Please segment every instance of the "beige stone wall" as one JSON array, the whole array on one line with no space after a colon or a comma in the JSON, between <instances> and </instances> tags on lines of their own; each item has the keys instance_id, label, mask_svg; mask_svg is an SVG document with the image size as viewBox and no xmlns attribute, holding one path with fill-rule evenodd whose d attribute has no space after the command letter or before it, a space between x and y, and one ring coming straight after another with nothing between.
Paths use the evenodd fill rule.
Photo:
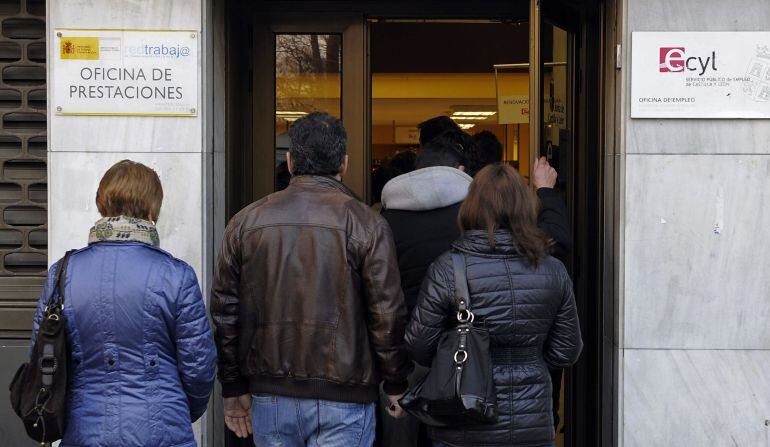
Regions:
<instances>
[{"instance_id":1,"label":"beige stone wall","mask_svg":"<svg viewBox=\"0 0 770 447\"><path fill-rule=\"evenodd\" d=\"M770 305L770 256L765 248L770 245L770 125L767 120L737 120L631 119L628 107L624 111L624 217L620 226L623 237L623 294L620 307L621 427L620 440L622 446L765 446L770 438L770 417ZM770 20L770 3L764 0L625 0L624 102L630 101L631 33L635 31L767 31ZM723 221L719 235L713 229L718 221Z\"/></svg>"},{"instance_id":2,"label":"beige stone wall","mask_svg":"<svg viewBox=\"0 0 770 447\"><path fill-rule=\"evenodd\" d=\"M195 269L203 290L207 291L207 277L213 244L210 230L212 218L211 180L214 155L209 143L211 103L207 100L206 43L206 32L200 34L198 53L199 69L198 113L196 117L149 117L63 116L54 114L56 105L48 102L49 130L49 263L55 262L69 249L86 245L89 227L100 217L93 201L101 175L115 162L126 158L147 164L158 172L164 187L164 201L158 225L162 248L192 265ZM49 0L47 7L47 42L53 42L56 28L98 28L121 29L191 30L203 31L206 14L206 0L125 1L121 0ZM57 74L52 62L59 48L48 44L48 79L54 79ZM197 438L200 442L202 422L194 425Z\"/></svg>"}]
</instances>

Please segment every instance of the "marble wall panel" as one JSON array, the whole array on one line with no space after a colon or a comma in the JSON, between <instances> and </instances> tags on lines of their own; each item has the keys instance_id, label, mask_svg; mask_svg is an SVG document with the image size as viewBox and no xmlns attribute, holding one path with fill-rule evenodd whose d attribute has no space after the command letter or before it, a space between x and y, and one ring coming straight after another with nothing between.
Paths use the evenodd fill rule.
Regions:
<instances>
[{"instance_id":1,"label":"marble wall panel","mask_svg":"<svg viewBox=\"0 0 770 447\"><path fill-rule=\"evenodd\" d=\"M202 139L204 110L201 110L203 90L199 81L198 100L198 116L178 118L164 117L115 117L59 116L54 113L55 104L48 104L50 129L49 151L99 152L200 152L204 150ZM156 1L134 0L52 0L49 6L48 19L48 42L55 42L54 33L57 28L88 28L170 30L202 30L202 0L160 0ZM199 40L198 57L198 78L202 81L205 45L203 37ZM49 45L48 61L53 61L58 49L53 45ZM48 78L53 79L56 75L55 64L49 64Z\"/></svg>"},{"instance_id":2,"label":"marble wall panel","mask_svg":"<svg viewBox=\"0 0 770 447\"><path fill-rule=\"evenodd\" d=\"M199 279L202 278L203 217L202 192L202 154L105 153L49 153L49 263L56 261L69 249L86 246L89 229L100 216L95 205L95 196L101 176L114 163L123 159L129 159L143 163L155 169L158 173L164 188L164 199L158 223L158 227L162 248L193 266Z\"/></svg>"},{"instance_id":3,"label":"marble wall panel","mask_svg":"<svg viewBox=\"0 0 770 447\"><path fill-rule=\"evenodd\" d=\"M51 130L49 141L49 152L148 152L167 153L202 152L202 142L200 117L132 117L84 116L59 116L49 115Z\"/></svg>"},{"instance_id":4,"label":"marble wall panel","mask_svg":"<svg viewBox=\"0 0 770 447\"><path fill-rule=\"evenodd\" d=\"M627 19L627 31L767 31L770 20L770 4L765 0L679 0L675 1L665 0L626 0Z\"/></svg>"},{"instance_id":5,"label":"marble wall panel","mask_svg":"<svg viewBox=\"0 0 770 447\"><path fill-rule=\"evenodd\" d=\"M770 154L770 125L767 120L681 120L636 119L628 121L625 152L645 154Z\"/></svg>"},{"instance_id":6,"label":"marble wall panel","mask_svg":"<svg viewBox=\"0 0 770 447\"><path fill-rule=\"evenodd\" d=\"M56 105L49 103L49 262L56 261L67 249L85 246L89 228L99 216L94 203L96 188L105 170L115 162L125 158L142 162L156 169L163 183L165 198L158 225L162 248L192 265L205 290L206 273L210 268L211 225L212 155L206 153L213 149L205 145L206 123L211 123L212 101L204 101L206 78L212 70L207 69L207 51L210 47L203 21L211 0L48 0L47 12L48 41L53 43L56 28L94 28L160 30L195 30L200 32L198 52L198 116L181 118L159 117L106 117L58 116L51 112ZM50 63L57 48L49 45L48 79L56 77L56 69ZM209 422L205 419L192 425L200 446L202 425Z\"/></svg>"},{"instance_id":7,"label":"marble wall panel","mask_svg":"<svg viewBox=\"0 0 770 447\"><path fill-rule=\"evenodd\" d=\"M106 28L117 28L130 29L134 28L149 29L200 29L202 13L201 0L50 0L48 14L50 26L55 27Z\"/></svg>"},{"instance_id":8,"label":"marble wall panel","mask_svg":"<svg viewBox=\"0 0 770 447\"><path fill-rule=\"evenodd\" d=\"M770 125L764 120L677 120L636 119L627 121L625 151L629 153L695 154L770 153ZM635 0L626 2L627 14L627 24L624 43L626 59L624 69L630 73L631 61L631 32L636 31L767 31L770 20L770 2L763 0ZM630 84L626 82L626 92L630 94Z\"/></svg>"},{"instance_id":9,"label":"marble wall panel","mask_svg":"<svg viewBox=\"0 0 770 447\"><path fill-rule=\"evenodd\" d=\"M767 293L770 288L770 255L767 250L770 243L770 155L699 156L695 155L627 155L625 222L624 348L770 349L770 303Z\"/></svg>"},{"instance_id":10,"label":"marble wall panel","mask_svg":"<svg viewBox=\"0 0 770 447\"><path fill-rule=\"evenodd\" d=\"M623 424L623 447L716 446L764 446L770 444L770 428L765 424L770 417L770 350L642 350L626 349L624 355L624 374L622 390L624 411Z\"/></svg>"}]
</instances>

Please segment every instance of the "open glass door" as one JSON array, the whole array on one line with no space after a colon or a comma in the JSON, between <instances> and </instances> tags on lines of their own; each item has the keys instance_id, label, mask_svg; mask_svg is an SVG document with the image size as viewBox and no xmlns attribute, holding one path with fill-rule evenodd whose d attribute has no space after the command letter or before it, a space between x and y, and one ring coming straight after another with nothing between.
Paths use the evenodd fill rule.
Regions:
<instances>
[{"instance_id":1,"label":"open glass door","mask_svg":"<svg viewBox=\"0 0 770 447\"><path fill-rule=\"evenodd\" d=\"M600 361L601 319L598 309L598 297L590 283L591 268L585 267L592 257L591 247L595 242L596 231L587 227L592 219L588 185L598 177L599 166L591 163L590 151L597 149L586 144L588 131L586 118L590 112L586 104L589 100L580 88L581 82L586 82L580 74L588 68L579 66L579 38L585 31L583 27L585 13L574 0L532 0L539 5L536 40L538 53L538 107L537 144L530 149L537 151L537 156L545 156L559 173L557 188L563 195L567 205L573 242L572 251L563 261L573 281L584 344L584 350L577 364L565 372L561 384L561 397L563 433L556 439L559 446L600 445L601 413L599 406L602 374Z\"/></svg>"},{"instance_id":2,"label":"open glass door","mask_svg":"<svg viewBox=\"0 0 770 447\"><path fill-rule=\"evenodd\" d=\"M342 119L348 135L349 172L343 180L354 191L363 197L365 190L367 155L364 150L365 133L364 118L365 105L364 24L362 15L345 15L272 13L268 11L254 11L251 15L256 21L253 25L253 121L251 170L253 183L250 199L256 200L288 185L290 177L286 163L286 155L289 145L288 130L293 122L311 112L322 111Z\"/></svg>"},{"instance_id":3,"label":"open glass door","mask_svg":"<svg viewBox=\"0 0 770 447\"><path fill-rule=\"evenodd\" d=\"M541 22L540 35L541 64L540 73L541 86L540 107L540 137L538 157L546 157L547 161L559 172L556 188L564 198L570 218L571 234L575 234L574 228L573 171L572 164L573 144L572 107L573 103L571 45L571 36L569 32L555 24L546 15ZM573 389L569 384L570 371L564 373L552 371L553 392L560 397L553 402L559 405L560 422L557 428L557 439L560 446L573 445L569 440L573 430L573 418L575 411ZM574 276L573 262L574 252L561 259L571 276Z\"/></svg>"},{"instance_id":4,"label":"open glass door","mask_svg":"<svg viewBox=\"0 0 770 447\"><path fill-rule=\"evenodd\" d=\"M573 172L572 159L574 136L573 112L574 108L574 39L577 19L571 13L571 8L561 0L530 0L530 96L539 98L531 104L530 113L537 120L531 133L530 146L531 164L538 157L545 156L559 173L559 182L557 186L564 192L568 205L571 201Z\"/></svg>"},{"instance_id":5,"label":"open glass door","mask_svg":"<svg viewBox=\"0 0 770 447\"><path fill-rule=\"evenodd\" d=\"M575 136L574 119L575 93L574 40L579 16L565 0L530 0L530 61L529 65L531 102L530 113L532 120L530 140L530 166L538 157L546 157L559 174L556 187L562 194L566 203L570 220L571 234L575 235L574 226L574 148ZM584 445L575 442L574 424L575 416L583 410L576 401L571 371L551 370L552 377L555 418L557 422L556 446ZM561 259L574 280L573 262L575 250Z\"/></svg>"},{"instance_id":6,"label":"open glass door","mask_svg":"<svg viewBox=\"0 0 770 447\"><path fill-rule=\"evenodd\" d=\"M575 92L574 85L574 30L563 13L568 10L559 1L546 1L542 3L543 11L540 24L540 87L539 140L538 157L544 156L559 174L557 188L564 196L571 217L573 214L572 206L574 202L574 175L573 158L575 136L574 121ZM572 258L568 257L562 260L572 273Z\"/></svg>"}]
</instances>

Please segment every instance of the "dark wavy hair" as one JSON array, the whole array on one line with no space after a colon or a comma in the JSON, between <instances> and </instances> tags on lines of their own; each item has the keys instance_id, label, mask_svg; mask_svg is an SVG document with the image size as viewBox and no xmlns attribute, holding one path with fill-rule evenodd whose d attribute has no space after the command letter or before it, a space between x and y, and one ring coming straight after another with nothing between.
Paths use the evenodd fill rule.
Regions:
<instances>
[{"instance_id":1,"label":"dark wavy hair","mask_svg":"<svg viewBox=\"0 0 770 447\"><path fill-rule=\"evenodd\" d=\"M487 130L485 130L473 135L473 139L477 146L478 150L479 160L478 164L480 169L487 165L502 161L503 155L503 148L501 143L495 134Z\"/></svg>"},{"instance_id":2,"label":"dark wavy hair","mask_svg":"<svg viewBox=\"0 0 770 447\"><path fill-rule=\"evenodd\" d=\"M441 166L456 167L467 164L465 150L462 144L462 131L457 131L451 130L445 132L426 143L422 147L415 163L416 168L420 169L428 167Z\"/></svg>"},{"instance_id":3,"label":"dark wavy hair","mask_svg":"<svg viewBox=\"0 0 770 447\"><path fill-rule=\"evenodd\" d=\"M419 139L420 147L424 146L429 142L443 133L447 131L462 131L458 124L449 117L444 115L440 115L429 119L418 124L417 126L420 131Z\"/></svg>"},{"instance_id":4,"label":"dark wavy hair","mask_svg":"<svg viewBox=\"0 0 770 447\"><path fill-rule=\"evenodd\" d=\"M507 164L495 163L483 168L475 177L470 186L468 195L461 206L458 217L458 222L462 231L477 230L486 231L490 245L494 250L495 245L494 232L498 230L510 230L517 252L528 260L532 265L536 265L548 255L550 243L547 237L537 226L538 203L532 190L525 184L516 170Z\"/></svg>"},{"instance_id":5,"label":"dark wavy hair","mask_svg":"<svg viewBox=\"0 0 770 447\"><path fill-rule=\"evenodd\" d=\"M289 130L290 144L289 150L293 164L293 175L337 175L346 155L346 132L340 120L324 112L313 112L295 121Z\"/></svg>"}]
</instances>

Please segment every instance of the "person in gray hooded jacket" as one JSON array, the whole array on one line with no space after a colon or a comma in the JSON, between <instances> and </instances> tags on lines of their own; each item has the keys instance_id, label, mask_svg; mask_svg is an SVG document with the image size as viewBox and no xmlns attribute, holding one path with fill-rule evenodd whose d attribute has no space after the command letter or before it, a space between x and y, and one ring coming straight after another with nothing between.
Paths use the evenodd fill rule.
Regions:
<instances>
[{"instance_id":1,"label":"person in gray hooded jacket","mask_svg":"<svg viewBox=\"0 0 770 447\"><path fill-rule=\"evenodd\" d=\"M460 235L457 219L460 206L467 195L472 177L465 173L465 167L469 164L468 155L478 152L457 142L462 140L455 134L463 131L450 130L425 143L416 161L416 170L396 177L386 184L382 192L382 215L390 225L396 245L398 262L405 299L409 312L415 307L419 290L429 265L451 245ZM538 225L553 241L553 255L560 258L567 254L571 247L566 206L558 193L552 189L557 174L544 158L536 161L532 177L540 203Z\"/></svg>"},{"instance_id":2,"label":"person in gray hooded jacket","mask_svg":"<svg viewBox=\"0 0 770 447\"><path fill-rule=\"evenodd\" d=\"M382 192L382 215L390 225L396 245L397 257L405 300L410 314L415 306L420 287L428 267L434 260L449 248L450 244L460 236L457 218L460 206L467 195L472 178L465 173L465 152L458 145L456 137L445 133L424 145L416 161L416 170L396 177L387 183ZM380 412L382 421L378 422L380 447L413 447L431 444L424 429L420 429L419 421L411 416L401 419L388 418L383 408ZM412 384L426 373L428 369L417 366L409 379ZM381 404L388 405L388 399L382 395Z\"/></svg>"},{"instance_id":3,"label":"person in gray hooded jacket","mask_svg":"<svg viewBox=\"0 0 770 447\"><path fill-rule=\"evenodd\" d=\"M396 245L398 262L405 299L409 312L414 308L421 284L429 265L451 245L460 235L457 219L459 208L467 194L472 178L464 172L466 163L465 154L450 135L445 133L427 143L421 150L416 162L416 170L399 176L389 181L382 191L382 215L390 225Z\"/></svg>"}]
</instances>

